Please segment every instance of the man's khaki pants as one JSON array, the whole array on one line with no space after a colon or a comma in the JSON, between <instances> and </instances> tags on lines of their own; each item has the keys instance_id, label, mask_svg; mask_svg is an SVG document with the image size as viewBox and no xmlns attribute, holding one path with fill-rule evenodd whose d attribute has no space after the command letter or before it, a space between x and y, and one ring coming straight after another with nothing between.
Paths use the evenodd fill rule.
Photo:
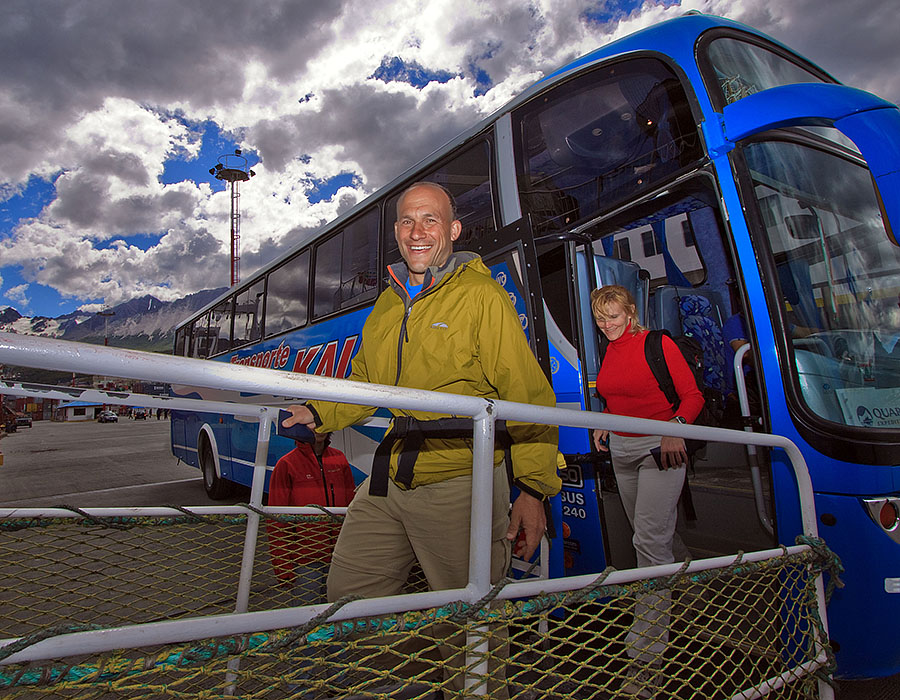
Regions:
<instances>
[{"instance_id":1,"label":"man's khaki pants","mask_svg":"<svg viewBox=\"0 0 900 700\"><path fill-rule=\"evenodd\" d=\"M327 582L328 598L331 602L350 594L372 597L395 595L402 592L414 563L418 561L432 590L464 588L468 581L469 540L472 482L469 475L404 491L389 480L387 497L369 496L368 481L361 485L349 508L336 545ZM494 468L491 564L491 580L494 584L504 576L509 566L511 546L506 537L509 521L509 488L505 466ZM464 634L452 635L451 625L438 625L433 631L435 637L446 637L448 644L439 646L444 668L445 689L459 691L463 688ZM505 629L492 630L492 653L505 656ZM502 674L495 685L492 681L489 690L495 691L504 683ZM490 675L498 673L494 663ZM390 644L390 640L382 639L381 645Z\"/></svg>"}]
</instances>

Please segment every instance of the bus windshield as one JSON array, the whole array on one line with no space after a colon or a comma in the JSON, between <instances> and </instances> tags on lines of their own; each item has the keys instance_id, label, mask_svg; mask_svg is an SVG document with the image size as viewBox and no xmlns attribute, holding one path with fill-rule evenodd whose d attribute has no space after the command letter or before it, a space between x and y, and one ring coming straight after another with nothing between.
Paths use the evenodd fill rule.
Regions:
<instances>
[{"instance_id":1,"label":"bus windshield","mask_svg":"<svg viewBox=\"0 0 900 700\"><path fill-rule=\"evenodd\" d=\"M754 193L777 275L768 285L780 295L783 331L792 341L791 373L808 408L822 418L840 424L875 429L900 428L896 407L900 400L900 249L886 231L870 174L865 167L845 157L804 144L783 140L748 143L743 150L752 177Z\"/></svg>"},{"instance_id":2,"label":"bus windshield","mask_svg":"<svg viewBox=\"0 0 900 700\"><path fill-rule=\"evenodd\" d=\"M823 82L823 78L812 73L811 68L797 64L797 59L790 59L778 53L771 47L766 47L728 36L715 39L708 44L707 53L714 73L706 78L707 87L711 97L719 108L752 94L776 86L810 82Z\"/></svg>"}]
</instances>

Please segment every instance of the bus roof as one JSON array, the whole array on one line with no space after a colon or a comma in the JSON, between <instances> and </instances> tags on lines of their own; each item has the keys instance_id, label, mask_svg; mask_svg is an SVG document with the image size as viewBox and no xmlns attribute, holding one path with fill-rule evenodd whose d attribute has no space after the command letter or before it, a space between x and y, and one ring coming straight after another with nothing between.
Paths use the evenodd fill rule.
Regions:
<instances>
[{"instance_id":1,"label":"bus roof","mask_svg":"<svg viewBox=\"0 0 900 700\"><path fill-rule=\"evenodd\" d=\"M384 195L408 180L415 174L482 133L497 121L503 115L512 111L541 92L566 79L570 74L617 56L640 51L654 51L670 56L683 68L693 62L694 45L702 33L714 28L730 28L763 38L796 55L795 51L750 26L728 19L691 10L684 15L639 30L611 42L572 61L537 81L490 115L436 149L418 162L334 219L303 235L282 255L256 270L250 278L230 288L202 309L176 325L176 331L202 313L211 309L235 292L239 288L249 286L329 230L336 229L356 216Z\"/></svg>"}]
</instances>

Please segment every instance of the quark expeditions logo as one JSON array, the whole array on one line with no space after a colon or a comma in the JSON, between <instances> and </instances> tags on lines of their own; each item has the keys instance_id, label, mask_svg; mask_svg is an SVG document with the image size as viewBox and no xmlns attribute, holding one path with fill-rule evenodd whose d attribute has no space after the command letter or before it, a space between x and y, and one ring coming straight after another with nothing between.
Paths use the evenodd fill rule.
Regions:
<instances>
[{"instance_id":1,"label":"quark expeditions logo","mask_svg":"<svg viewBox=\"0 0 900 700\"><path fill-rule=\"evenodd\" d=\"M863 405L859 405L857 408L857 420L860 425L867 427L872 427L874 421L871 410Z\"/></svg>"},{"instance_id":2,"label":"quark expeditions logo","mask_svg":"<svg viewBox=\"0 0 900 700\"><path fill-rule=\"evenodd\" d=\"M894 406L868 406L861 404L857 406L856 415L858 424L865 427L893 427L900 426L900 405Z\"/></svg>"}]
</instances>

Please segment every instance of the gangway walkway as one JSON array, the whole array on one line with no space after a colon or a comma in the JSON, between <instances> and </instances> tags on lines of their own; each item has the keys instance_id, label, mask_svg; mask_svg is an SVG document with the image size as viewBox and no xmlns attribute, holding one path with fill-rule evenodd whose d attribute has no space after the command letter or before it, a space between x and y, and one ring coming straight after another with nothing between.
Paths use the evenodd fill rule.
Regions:
<instances>
[{"instance_id":1,"label":"gangway walkway","mask_svg":"<svg viewBox=\"0 0 900 700\"><path fill-rule=\"evenodd\" d=\"M407 594L377 599L346 599L329 606L313 591L280 591L268 558L266 528L274 522L294 524L297 544L326 559L342 510L262 507L265 461L276 407L239 404L195 405L192 409L255 416L259 421L257 460L250 502L241 506L135 509L0 509L0 611L0 687L2 697L139 698L434 697L456 673L467 697L613 697L629 675L625 638L637 600L672 600L670 634L650 686L663 698L832 698L823 571L836 581L836 560L818 538L809 476L798 448L779 436L651 421L368 384L17 335L0 333L0 363L214 388L295 399L318 399L472 416L474 444L472 530L468 586L458 590L426 592L414 579ZM795 546L657 567L553 579L530 576L490 586L490 496L495 422L499 419L681 436L783 450L795 472L804 530ZM5 383L3 392L48 392L48 388ZM156 398L172 407L185 399Z\"/></svg>"}]
</instances>

